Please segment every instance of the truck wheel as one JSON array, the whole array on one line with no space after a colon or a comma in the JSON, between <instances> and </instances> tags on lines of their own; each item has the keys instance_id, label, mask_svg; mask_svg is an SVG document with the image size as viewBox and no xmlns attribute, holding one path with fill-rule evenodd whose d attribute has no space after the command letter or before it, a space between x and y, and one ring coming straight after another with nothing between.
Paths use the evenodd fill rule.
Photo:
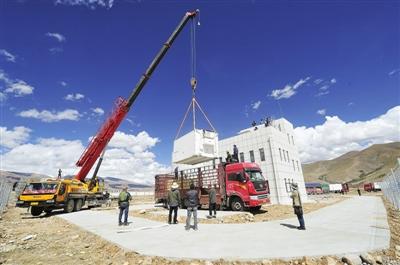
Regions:
<instances>
[{"instance_id":1,"label":"truck wheel","mask_svg":"<svg viewBox=\"0 0 400 265\"><path fill-rule=\"evenodd\" d=\"M74 200L73 199L69 199L64 207L64 212L69 213L70 213L74 210L75 204Z\"/></svg>"},{"instance_id":2,"label":"truck wheel","mask_svg":"<svg viewBox=\"0 0 400 265\"><path fill-rule=\"evenodd\" d=\"M236 197L232 198L230 205L232 210L235 211L242 211L244 210L244 206L242 200L239 198Z\"/></svg>"},{"instance_id":3,"label":"truck wheel","mask_svg":"<svg viewBox=\"0 0 400 265\"><path fill-rule=\"evenodd\" d=\"M43 211L43 207L32 206L31 208L31 212L32 216L39 216Z\"/></svg>"},{"instance_id":4,"label":"truck wheel","mask_svg":"<svg viewBox=\"0 0 400 265\"><path fill-rule=\"evenodd\" d=\"M75 211L79 211L82 207L83 203L82 199L79 199L75 201L74 210Z\"/></svg>"}]
</instances>

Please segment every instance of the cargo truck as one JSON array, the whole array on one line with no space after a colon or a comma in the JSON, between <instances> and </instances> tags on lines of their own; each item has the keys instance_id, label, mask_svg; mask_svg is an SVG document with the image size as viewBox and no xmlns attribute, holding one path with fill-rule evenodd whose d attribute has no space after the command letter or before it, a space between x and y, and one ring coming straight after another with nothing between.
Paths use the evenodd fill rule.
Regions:
<instances>
[{"instance_id":1,"label":"cargo truck","mask_svg":"<svg viewBox=\"0 0 400 265\"><path fill-rule=\"evenodd\" d=\"M373 191L373 192L380 191L381 189L381 188L378 182L373 182L375 183L365 183L364 186L364 191L370 192Z\"/></svg>"},{"instance_id":2,"label":"cargo truck","mask_svg":"<svg viewBox=\"0 0 400 265\"><path fill-rule=\"evenodd\" d=\"M263 176L260 167L254 163L219 163L221 164L183 170L178 172L178 174L163 174L155 176L155 203L162 203L166 206L168 191L175 180L178 184L182 200L180 205L184 206L184 198L186 193L189 189L192 182L198 191L200 207L209 204L208 195L212 184L217 192L217 207L224 209L230 209L234 211L243 211L244 209L255 210L259 210L261 206L270 202L269 193L270 193L268 183Z\"/></svg>"}]
</instances>

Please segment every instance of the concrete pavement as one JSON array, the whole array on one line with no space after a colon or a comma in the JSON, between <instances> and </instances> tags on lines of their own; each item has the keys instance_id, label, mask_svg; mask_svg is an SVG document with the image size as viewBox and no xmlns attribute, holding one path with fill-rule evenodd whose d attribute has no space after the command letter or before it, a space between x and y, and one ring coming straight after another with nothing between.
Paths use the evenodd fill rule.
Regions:
<instances>
[{"instance_id":1,"label":"concrete pavement","mask_svg":"<svg viewBox=\"0 0 400 265\"><path fill-rule=\"evenodd\" d=\"M267 222L243 224L200 224L198 231L185 231L183 224L171 225L139 218L131 218L132 224L126 228L117 226L117 216L113 213L102 211L83 211L58 216L125 248L145 255L160 256L171 258L225 259L230 260L254 260L270 258L288 258L304 256L338 255L362 252L389 247L390 234L384 205L379 197L366 196L352 198L336 204L305 215L307 231L301 231L292 228L299 224L296 218Z\"/></svg>"}]
</instances>

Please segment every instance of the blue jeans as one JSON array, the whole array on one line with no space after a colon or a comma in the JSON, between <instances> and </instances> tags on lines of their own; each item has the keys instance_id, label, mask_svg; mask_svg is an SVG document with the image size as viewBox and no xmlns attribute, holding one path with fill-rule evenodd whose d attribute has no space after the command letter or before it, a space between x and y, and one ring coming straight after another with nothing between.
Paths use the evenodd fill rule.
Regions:
<instances>
[{"instance_id":1,"label":"blue jeans","mask_svg":"<svg viewBox=\"0 0 400 265\"><path fill-rule=\"evenodd\" d=\"M123 223L122 222L121 219L122 221L122 216L124 213L124 224L127 224L128 222L128 218L129 206L125 206L127 207L120 207L119 210L120 210L119 215L119 224Z\"/></svg>"},{"instance_id":2,"label":"blue jeans","mask_svg":"<svg viewBox=\"0 0 400 265\"><path fill-rule=\"evenodd\" d=\"M304 217L303 219L303 214L297 214L297 216L300 226L300 228L303 228L301 229L305 228Z\"/></svg>"},{"instance_id":3,"label":"blue jeans","mask_svg":"<svg viewBox=\"0 0 400 265\"><path fill-rule=\"evenodd\" d=\"M196 229L196 231L198 227L197 226L197 207L188 207L187 210L187 216L186 223L186 227L185 227L187 230L190 229L190 224L191 216L193 213L194 223L194 229Z\"/></svg>"}]
</instances>

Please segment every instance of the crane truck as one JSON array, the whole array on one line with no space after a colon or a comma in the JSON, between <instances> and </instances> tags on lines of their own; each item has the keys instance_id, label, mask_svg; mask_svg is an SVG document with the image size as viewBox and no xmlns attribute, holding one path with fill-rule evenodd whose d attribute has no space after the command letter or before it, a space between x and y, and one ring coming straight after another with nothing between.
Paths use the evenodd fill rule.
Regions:
<instances>
[{"instance_id":1,"label":"crane truck","mask_svg":"<svg viewBox=\"0 0 400 265\"><path fill-rule=\"evenodd\" d=\"M103 189L99 183L99 179L97 174L103 158L105 148L126 115L156 68L188 21L196 17L199 11L198 10L191 12L186 12L183 18L164 44L136 85L130 96L126 99L118 97L111 115L107 118L97 133L79 159L75 165L81 169L73 179L47 179L28 183L16 202L16 207L31 207L31 213L34 217L40 215L43 211L48 213L55 209L62 209L66 212L78 211L86 204L90 207L95 206L99 206L103 198ZM99 160L91 180L84 181L98 158Z\"/></svg>"}]
</instances>

